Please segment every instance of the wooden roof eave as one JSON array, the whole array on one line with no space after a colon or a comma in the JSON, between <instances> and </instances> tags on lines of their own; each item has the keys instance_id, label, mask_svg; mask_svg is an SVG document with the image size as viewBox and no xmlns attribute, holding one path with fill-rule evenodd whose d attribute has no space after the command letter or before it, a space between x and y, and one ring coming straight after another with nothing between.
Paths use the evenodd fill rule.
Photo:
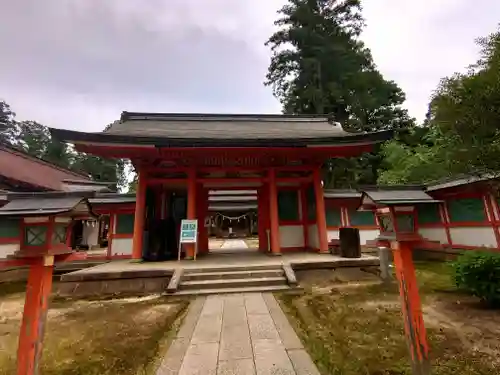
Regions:
<instances>
[{"instance_id":1,"label":"wooden roof eave","mask_svg":"<svg viewBox=\"0 0 500 375\"><path fill-rule=\"evenodd\" d=\"M340 146L360 144L373 144L387 141L393 137L394 132L389 130L371 133L363 133L337 137L299 138L273 138L267 139L245 138L173 138L151 137L144 137L133 135L127 135L103 133L89 133L60 129L55 129L51 128L50 131L52 136L57 139L70 143L87 143L107 145L128 145L158 147L267 147L274 147L278 148L289 147Z\"/></svg>"}]
</instances>

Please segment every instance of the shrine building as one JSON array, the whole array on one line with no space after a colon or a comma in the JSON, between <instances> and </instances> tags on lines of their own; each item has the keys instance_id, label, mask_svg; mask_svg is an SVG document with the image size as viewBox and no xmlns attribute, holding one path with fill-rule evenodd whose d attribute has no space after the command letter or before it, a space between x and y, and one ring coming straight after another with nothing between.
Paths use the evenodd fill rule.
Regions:
<instances>
[{"instance_id":1,"label":"shrine building","mask_svg":"<svg viewBox=\"0 0 500 375\"><path fill-rule=\"evenodd\" d=\"M209 208L209 190L257 190L257 217L259 249L277 255L287 251L310 249L320 252L328 252L328 241L321 173L322 166L328 158L356 156L373 149L374 144L388 140L392 137L392 131L368 133L348 133L341 126L324 116L188 114L144 113L123 112L119 120L104 132L92 133L58 129L50 129L55 138L73 144L78 151L110 158L129 158L138 174L134 219L127 224L133 226L132 258L140 259L161 241L170 253L177 253L180 220L197 218L199 230L197 252L201 254L208 252L208 232L205 223ZM194 257L195 245L187 245L184 256L187 260Z\"/></svg>"}]
</instances>

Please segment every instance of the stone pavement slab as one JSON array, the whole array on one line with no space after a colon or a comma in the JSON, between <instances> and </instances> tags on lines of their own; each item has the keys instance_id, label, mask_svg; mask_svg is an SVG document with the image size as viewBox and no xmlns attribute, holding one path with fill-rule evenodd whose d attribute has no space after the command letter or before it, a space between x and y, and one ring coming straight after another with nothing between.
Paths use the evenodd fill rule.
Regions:
<instances>
[{"instance_id":1,"label":"stone pavement slab","mask_svg":"<svg viewBox=\"0 0 500 375\"><path fill-rule=\"evenodd\" d=\"M170 347L158 370L157 375L315 375L320 375L308 354L304 349L282 310L272 294L250 294L218 295L196 299L191 304L182 326Z\"/></svg>"},{"instance_id":2,"label":"stone pavement slab","mask_svg":"<svg viewBox=\"0 0 500 375\"><path fill-rule=\"evenodd\" d=\"M225 361L220 361L218 367L217 375L256 375L255 368L253 359L241 359L237 360Z\"/></svg>"},{"instance_id":3,"label":"stone pavement slab","mask_svg":"<svg viewBox=\"0 0 500 375\"><path fill-rule=\"evenodd\" d=\"M247 249L248 247L245 241L244 241L240 239L228 239L222 244L221 249Z\"/></svg>"},{"instance_id":4,"label":"stone pavement slab","mask_svg":"<svg viewBox=\"0 0 500 375\"><path fill-rule=\"evenodd\" d=\"M203 343L189 346L182 363L179 373L179 375L216 375L217 369L217 363L218 343Z\"/></svg>"},{"instance_id":5,"label":"stone pavement slab","mask_svg":"<svg viewBox=\"0 0 500 375\"><path fill-rule=\"evenodd\" d=\"M256 371L258 375L273 375L277 374L282 375L296 375L296 373L284 347L280 341L263 339L265 340L259 340L253 341Z\"/></svg>"}]
</instances>

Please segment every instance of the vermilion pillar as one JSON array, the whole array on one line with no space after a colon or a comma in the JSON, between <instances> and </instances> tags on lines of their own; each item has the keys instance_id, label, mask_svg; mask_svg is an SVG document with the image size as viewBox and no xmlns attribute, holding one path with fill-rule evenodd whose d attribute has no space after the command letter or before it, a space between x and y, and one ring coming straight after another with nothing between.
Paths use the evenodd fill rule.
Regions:
<instances>
[{"instance_id":1,"label":"vermilion pillar","mask_svg":"<svg viewBox=\"0 0 500 375\"><path fill-rule=\"evenodd\" d=\"M188 172L188 185L187 212L187 219L192 220L197 219L197 212L196 198L197 192L196 175L196 171L193 169ZM195 244L186 244L186 259L194 259L195 249ZM197 229L200 230L200 228Z\"/></svg>"},{"instance_id":2,"label":"vermilion pillar","mask_svg":"<svg viewBox=\"0 0 500 375\"><path fill-rule=\"evenodd\" d=\"M208 190L203 188L203 186L199 186L198 195L197 193L198 223L199 232L198 241L198 249L199 253L207 253L209 249L209 242L208 229L205 225L205 220L208 214Z\"/></svg>"},{"instance_id":3,"label":"vermilion pillar","mask_svg":"<svg viewBox=\"0 0 500 375\"><path fill-rule=\"evenodd\" d=\"M269 204L268 189L264 183L263 186L259 189L258 194L258 230L259 246L259 250L265 252L268 250L268 245L267 232L270 212L269 211Z\"/></svg>"},{"instance_id":4,"label":"vermilion pillar","mask_svg":"<svg viewBox=\"0 0 500 375\"><path fill-rule=\"evenodd\" d=\"M30 375L37 374L41 355L49 298L51 292L54 256L46 256L30 266L29 275L27 285L23 317L21 326L17 356L17 375Z\"/></svg>"},{"instance_id":5,"label":"vermilion pillar","mask_svg":"<svg viewBox=\"0 0 500 375\"><path fill-rule=\"evenodd\" d=\"M413 374L418 375L428 375L430 372L429 351L423 317L421 304L412 256L411 243L392 241L391 245L396 273L399 284L403 318L405 327L405 332L410 352Z\"/></svg>"},{"instance_id":6,"label":"vermilion pillar","mask_svg":"<svg viewBox=\"0 0 500 375\"><path fill-rule=\"evenodd\" d=\"M274 255L281 255L280 239L279 226L278 203L277 183L276 178L276 171L271 167L269 174L269 204L270 216L271 252Z\"/></svg>"},{"instance_id":7,"label":"vermilion pillar","mask_svg":"<svg viewBox=\"0 0 500 375\"><path fill-rule=\"evenodd\" d=\"M304 248L306 249L309 247L309 243L308 234L309 234L308 227L308 213L307 190L307 186L305 185L301 185L300 190L301 213L301 220L303 227Z\"/></svg>"},{"instance_id":8,"label":"vermilion pillar","mask_svg":"<svg viewBox=\"0 0 500 375\"><path fill-rule=\"evenodd\" d=\"M313 180L315 192L316 202L316 213L318 233L319 247L319 252L324 253L328 253L328 241L327 228L325 208L323 189L321 182L321 175L319 169L315 169L313 172Z\"/></svg>"},{"instance_id":9,"label":"vermilion pillar","mask_svg":"<svg viewBox=\"0 0 500 375\"><path fill-rule=\"evenodd\" d=\"M133 240L132 259L142 259L143 241L145 215L146 193L146 177L142 171L138 171L138 181L136 191L136 202L134 223Z\"/></svg>"}]
</instances>

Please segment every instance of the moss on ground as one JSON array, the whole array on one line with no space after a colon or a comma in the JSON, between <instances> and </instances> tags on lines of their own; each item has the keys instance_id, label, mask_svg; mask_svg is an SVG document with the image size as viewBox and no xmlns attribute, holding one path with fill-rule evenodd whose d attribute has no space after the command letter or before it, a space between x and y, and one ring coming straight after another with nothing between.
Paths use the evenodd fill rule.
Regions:
<instances>
[{"instance_id":1,"label":"moss on ground","mask_svg":"<svg viewBox=\"0 0 500 375\"><path fill-rule=\"evenodd\" d=\"M41 371L41 375L123 375L154 374L155 368L165 351L169 336L175 329L180 316L188 305L186 300L171 300L163 298L147 299L148 298L101 301L72 301L55 303L49 311L44 343ZM0 300L1 306L6 312L2 317L3 321L0 325L0 375L15 374L15 362L23 299L23 294L6 296Z\"/></svg>"},{"instance_id":2,"label":"moss on ground","mask_svg":"<svg viewBox=\"0 0 500 375\"><path fill-rule=\"evenodd\" d=\"M379 284L367 284L354 287L323 289L321 293L311 285L306 285L306 292L300 295L280 294L279 299L295 328L322 374L327 375L357 375L361 374L382 375L411 374L409 355L404 336L397 286L386 286ZM417 262L416 267L423 300L425 319L431 351L432 375L487 375L500 372L500 312L482 310L472 301L453 291L449 265L445 263L433 263Z\"/></svg>"}]
</instances>

